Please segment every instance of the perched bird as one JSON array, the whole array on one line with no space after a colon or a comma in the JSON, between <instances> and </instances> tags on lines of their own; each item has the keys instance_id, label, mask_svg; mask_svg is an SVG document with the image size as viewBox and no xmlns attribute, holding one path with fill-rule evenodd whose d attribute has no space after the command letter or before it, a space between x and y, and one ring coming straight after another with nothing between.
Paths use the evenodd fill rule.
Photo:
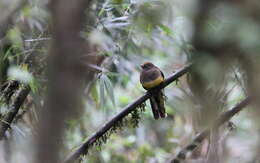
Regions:
<instances>
[{"instance_id":1,"label":"perched bird","mask_svg":"<svg viewBox=\"0 0 260 163\"><path fill-rule=\"evenodd\" d=\"M142 84L143 88L149 91L150 90L151 90L162 83L164 80L164 75L160 69L150 62L146 62L141 65L142 70L140 74L140 83ZM164 102L164 95L161 89L157 91L157 90L152 92L153 94L154 95L150 98L150 102L153 114L155 119L162 118L166 117Z\"/></svg>"}]
</instances>

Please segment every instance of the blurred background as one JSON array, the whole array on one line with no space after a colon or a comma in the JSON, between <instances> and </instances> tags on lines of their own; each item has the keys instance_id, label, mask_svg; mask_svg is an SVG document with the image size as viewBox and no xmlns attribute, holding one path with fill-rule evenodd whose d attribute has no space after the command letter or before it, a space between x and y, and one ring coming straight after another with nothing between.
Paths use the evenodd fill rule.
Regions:
<instances>
[{"instance_id":1,"label":"blurred background","mask_svg":"<svg viewBox=\"0 0 260 163\"><path fill-rule=\"evenodd\" d=\"M209 127L218 115L235 105L248 96L255 97L253 103L222 126L205 139L197 149L191 153L186 163L198 162L223 163L237 162L242 163L259 163L259 103L257 99L260 94L259 84L260 38L260 0L239 0L235 1L213 0L97 0L87 4L81 19L81 28L78 28L72 20L69 11L78 9L69 2L54 2L46 0L0 0L0 84L1 88L0 113L1 122L0 131L4 132L0 142L0 163L15 162L35 162L38 137L41 129L39 123L44 123L43 119L53 114L54 119L60 119L59 114L63 109L57 113L45 112L46 97L55 101L48 90L58 86L55 82L55 73L64 73L64 78L57 77L57 80L70 81L70 75L66 75L71 69L60 69L53 71L58 64L68 63L66 55L59 55L59 43L66 39L71 47L69 53L74 57L74 50L80 51L78 64L82 65L80 77L82 81L81 87L76 89L82 94L78 100L79 106L72 105L70 110L77 110L77 116L71 116L73 112L68 112L69 116L65 115L61 122L65 130L60 131L58 140L63 142L63 146L58 149L58 157L62 160L126 106L146 93L139 81L139 77L141 69L140 64L149 60L161 69L166 77L179 70L188 64L193 63L192 70L165 88L167 118L155 120L152 115L148 100L144 111L139 111L138 126L124 124L103 141L89 149L88 154L78 162L100 163L104 162L119 163L125 162L134 163L163 163L173 157L184 147L191 142L195 135ZM17 109L12 121L6 122L6 118L15 106L15 102L20 90L27 87L31 88L22 103ZM64 28L69 30L73 28L78 29L77 37L81 39L79 47L73 45L73 32L63 35L58 34ZM44 131L51 131L46 135L40 134L47 150L56 150L48 146L53 125L49 124ZM75 90L61 85L62 89ZM8 123L9 129L2 129ZM52 55L58 58L48 57Z\"/></svg>"}]
</instances>

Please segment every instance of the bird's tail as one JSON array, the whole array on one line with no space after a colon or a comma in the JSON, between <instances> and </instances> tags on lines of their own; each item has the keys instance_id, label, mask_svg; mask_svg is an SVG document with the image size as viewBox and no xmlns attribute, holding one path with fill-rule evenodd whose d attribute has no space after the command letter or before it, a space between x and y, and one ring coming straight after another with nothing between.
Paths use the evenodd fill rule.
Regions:
<instances>
[{"instance_id":1,"label":"bird's tail","mask_svg":"<svg viewBox=\"0 0 260 163\"><path fill-rule=\"evenodd\" d=\"M164 102L164 95L162 91L157 91L159 92L154 92L152 97L150 99L151 106L153 114L155 119L167 117L166 116Z\"/></svg>"}]
</instances>

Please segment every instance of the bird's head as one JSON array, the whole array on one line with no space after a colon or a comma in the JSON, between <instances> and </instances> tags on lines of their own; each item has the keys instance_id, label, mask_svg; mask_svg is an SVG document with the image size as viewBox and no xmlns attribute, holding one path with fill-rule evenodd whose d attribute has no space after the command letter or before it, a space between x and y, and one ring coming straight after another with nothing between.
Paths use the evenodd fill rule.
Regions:
<instances>
[{"instance_id":1,"label":"bird's head","mask_svg":"<svg viewBox=\"0 0 260 163\"><path fill-rule=\"evenodd\" d=\"M143 62L145 63L141 64L141 68L143 69L147 69L145 70L155 67L151 62Z\"/></svg>"}]
</instances>

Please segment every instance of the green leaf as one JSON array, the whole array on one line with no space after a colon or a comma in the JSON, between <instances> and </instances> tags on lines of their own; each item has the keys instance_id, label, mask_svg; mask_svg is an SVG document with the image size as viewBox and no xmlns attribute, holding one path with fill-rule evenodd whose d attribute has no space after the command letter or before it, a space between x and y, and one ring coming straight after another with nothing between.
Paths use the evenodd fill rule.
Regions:
<instances>
[{"instance_id":1,"label":"green leaf","mask_svg":"<svg viewBox=\"0 0 260 163\"><path fill-rule=\"evenodd\" d=\"M103 6L100 10L98 14L99 17L101 17L104 13L106 10L105 9L110 1L111 0L105 0L107 1L103 3Z\"/></svg>"},{"instance_id":2,"label":"green leaf","mask_svg":"<svg viewBox=\"0 0 260 163\"><path fill-rule=\"evenodd\" d=\"M152 31L154 26L153 25L149 23L149 25L148 23L146 27L146 31L149 35Z\"/></svg>"},{"instance_id":3,"label":"green leaf","mask_svg":"<svg viewBox=\"0 0 260 163\"><path fill-rule=\"evenodd\" d=\"M112 3L115 4L119 4L123 3L123 0L112 0Z\"/></svg>"},{"instance_id":4,"label":"green leaf","mask_svg":"<svg viewBox=\"0 0 260 163\"><path fill-rule=\"evenodd\" d=\"M130 98L127 96L120 96L119 99L120 104L123 106L127 105L130 101Z\"/></svg>"},{"instance_id":5,"label":"green leaf","mask_svg":"<svg viewBox=\"0 0 260 163\"><path fill-rule=\"evenodd\" d=\"M13 43L13 46L14 44L16 48L22 48L23 44L23 40L22 39L20 30L16 27L11 29L10 29L7 34L7 38Z\"/></svg>"},{"instance_id":6,"label":"green leaf","mask_svg":"<svg viewBox=\"0 0 260 163\"><path fill-rule=\"evenodd\" d=\"M98 14L99 18L100 17L104 14L105 10L106 9L102 8L101 9Z\"/></svg>"},{"instance_id":7,"label":"green leaf","mask_svg":"<svg viewBox=\"0 0 260 163\"><path fill-rule=\"evenodd\" d=\"M3 59L7 59L8 57L12 55L12 50L15 48L12 46L9 48L8 49L5 53Z\"/></svg>"},{"instance_id":8,"label":"green leaf","mask_svg":"<svg viewBox=\"0 0 260 163\"><path fill-rule=\"evenodd\" d=\"M99 83L100 89L100 107L103 108L105 103L105 83L103 77L102 76L104 75L101 75L100 80L100 85Z\"/></svg>"},{"instance_id":9,"label":"green leaf","mask_svg":"<svg viewBox=\"0 0 260 163\"><path fill-rule=\"evenodd\" d=\"M172 36L173 34L172 30L168 27L162 24L160 24L159 27L166 35Z\"/></svg>"},{"instance_id":10,"label":"green leaf","mask_svg":"<svg viewBox=\"0 0 260 163\"><path fill-rule=\"evenodd\" d=\"M29 85L33 93L35 93L39 90L38 89L40 86L39 82L34 78L32 78L32 79L29 83Z\"/></svg>"},{"instance_id":11,"label":"green leaf","mask_svg":"<svg viewBox=\"0 0 260 163\"><path fill-rule=\"evenodd\" d=\"M24 7L22 11L22 15L27 18L32 16L32 11L31 13L32 10L30 6L25 6L27 7Z\"/></svg>"},{"instance_id":12,"label":"green leaf","mask_svg":"<svg viewBox=\"0 0 260 163\"><path fill-rule=\"evenodd\" d=\"M91 88L90 95L91 93L91 96L95 102L98 107L99 98L98 95L97 85L95 84L93 84Z\"/></svg>"},{"instance_id":13,"label":"green leaf","mask_svg":"<svg viewBox=\"0 0 260 163\"><path fill-rule=\"evenodd\" d=\"M107 94L112 102L115 107L115 98L114 94L113 85L109 78L105 75L102 75L104 79L105 86L107 93Z\"/></svg>"}]
</instances>

